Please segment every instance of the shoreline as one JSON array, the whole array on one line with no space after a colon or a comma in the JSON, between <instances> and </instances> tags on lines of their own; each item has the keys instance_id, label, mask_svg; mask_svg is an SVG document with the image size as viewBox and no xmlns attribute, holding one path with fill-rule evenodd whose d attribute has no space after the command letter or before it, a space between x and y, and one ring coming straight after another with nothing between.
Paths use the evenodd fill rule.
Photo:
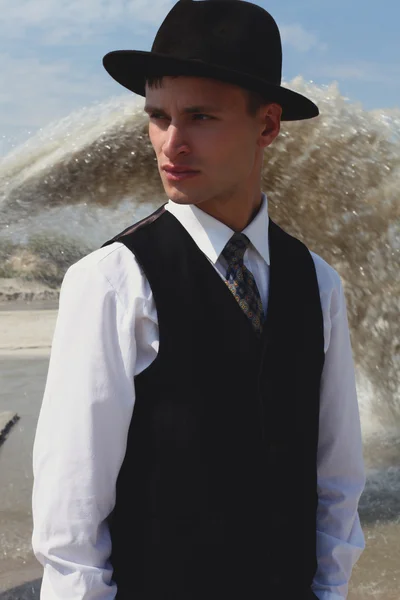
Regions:
<instances>
[{"instance_id":1,"label":"shoreline","mask_svg":"<svg viewBox=\"0 0 400 600\"><path fill-rule=\"evenodd\" d=\"M45 305L40 301L36 303L20 303L8 302L6 306L2 306L0 312L0 358L42 357L49 356L51 350L52 340L58 312L58 303L50 308L48 304Z\"/></svg>"}]
</instances>

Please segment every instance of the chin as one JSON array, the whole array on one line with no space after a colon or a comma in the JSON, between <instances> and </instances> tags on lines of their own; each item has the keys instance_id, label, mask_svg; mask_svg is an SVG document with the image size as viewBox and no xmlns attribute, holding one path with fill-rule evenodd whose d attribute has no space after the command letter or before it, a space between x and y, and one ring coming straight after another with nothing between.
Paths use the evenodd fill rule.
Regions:
<instances>
[{"instance_id":1,"label":"chin","mask_svg":"<svg viewBox=\"0 0 400 600\"><path fill-rule=\"evenodd\" d=\"M169 199L173 202L179 204L198 204L199 202L197 194L189 193L183 191L178 189L174 186L164 185L165 192Z\"/></svg>"},{"instance_id":2,"label":"chin","mask_svg":"<svg viewBox=\"0 0 400 600\"><path fill-rule=\"evenodd\" d=\"M181 196L177 197L173 196L169 196L169 199L173 202L177 204L182 204L180 205L187 204L196 204L190 197L186 196Z\"/></svg>"}]
</instances>

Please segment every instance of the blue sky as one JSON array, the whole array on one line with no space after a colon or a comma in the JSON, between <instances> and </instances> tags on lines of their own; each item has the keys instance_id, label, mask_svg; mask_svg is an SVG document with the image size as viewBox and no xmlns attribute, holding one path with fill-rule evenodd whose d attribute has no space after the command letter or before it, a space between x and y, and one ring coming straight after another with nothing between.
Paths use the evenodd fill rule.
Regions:
<instances>
[{"instance_id":1,"label":"blue sky","mask_svg":"<svg viewBox=\"0 0 400 600\"><path fill-rule=\"evenodd\" d=\"M66 116L75 110L117 96L130 94L109 77L102 66L101 60L104 54L113 49L132 49L149 50L158 27L174 3L169 0L10 0L0 0L0 58L1 62L0 109L0 152L51 122ZM396 0L290 0L262 0L256 3L270 11L280 27L283 41L283 75L286 82L299 75L318 84L328 84L336 80L342 94L353 102L360 102L366 110L400 107L400 2Z\"/></svg>"}]
</instances>

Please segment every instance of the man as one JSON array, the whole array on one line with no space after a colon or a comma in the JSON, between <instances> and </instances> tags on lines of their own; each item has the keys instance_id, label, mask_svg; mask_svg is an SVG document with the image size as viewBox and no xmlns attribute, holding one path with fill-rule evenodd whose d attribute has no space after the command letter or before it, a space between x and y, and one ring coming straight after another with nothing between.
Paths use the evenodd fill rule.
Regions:
<instances>
[{"instance_id":1,"label":"man","mask_svg":"<svg viewBox=\"0 0 400 600\"><path fill-rule=\"evenodd\" d=\"M267 200L260 187L263 151L279 135L280 121L317 117L318 109L309 99L281 87L281 47L279 31L272 17L259 6L236 0L180 1L173 7L158 32L151 52L119 51L106 55L103 65L118 82L146 98L150 137L168 202L149 217L135 224L68 269L63 283L46 388L34 446L33 548L44 569L41 599L219 600L233 597L252 600L300 599L339 600L346 598L351 571L365 544L356 509L364 482L359 416L344 296L339 276L331 267L268 219Z\"/></svg>"}]
</instances>

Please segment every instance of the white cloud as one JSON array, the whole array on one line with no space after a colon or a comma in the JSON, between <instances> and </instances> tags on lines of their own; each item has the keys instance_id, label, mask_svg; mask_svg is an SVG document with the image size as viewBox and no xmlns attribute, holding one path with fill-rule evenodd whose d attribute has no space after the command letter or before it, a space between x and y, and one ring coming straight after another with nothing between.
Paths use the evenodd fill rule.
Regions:
<instances>
[{"instance_id":1,"label":"white cloud","mask_svg":"<svg viewBox=\"0 0 400 600\"><path fill-rule=\"evenodd\" d=\"M99 41L115 39L115 34L121 26L128 26L132 31L133 37L145 33L153 26L157 28L173 4L173 0L0 0L0 53L1 75L0 98L0 133L3 140L18 137L19 133L37 129L52 121L60 119L75 110L118 93L129 93L116 85L101 67L101 50L95 66L84 53L80 61L65 54L63 45L88 46L93 49ZM52 47L57 48L57 52L52 53Z\"/></svg>"},{"instance_id":2,"label":"white cloud","mask_svg":"<svg viewBox=\"0 0 400 600\"><path fill-rule=\"evenodd\" d=\"M340 80L351 80L359 82L380 84L397 86L400 78L400 66L396 64L381 64L373 62L360 61L344 63L332 65L327 65L317 66L313 69L315 76L320 76Z\"/></svg>"},{"instance_id":3,"label":"white cloud","mask_svg":"<svg viewBox=\"0 0 400 600\"><path fill-rule=\"evenodd\" d=\"M1 39L18 39L24 37L30 30L35 29L42 33L38 40L44 43L52 43L56 44L79 40L87 42L91 35L97 34L115 24L131 22L133 31L144 26L158 26L166 15L173 4L173 0L13 0L0 0L0 13L2 17L0 24Z\"/></svg>"},{"instance_id":4,"label":"white cloud","mask_svg":"<svg viewBox=\"0 0 400 600\"><path fill-rule=\"evenodd\" d=\"M107 78L81 71L65 60L49 62L41 61L37 57L25 58L18 58L5 54L0 54L0 63L2 67L2 86L0 90L0 130L5 132L24 128L28 129L41 127L50 121L61 118L75 109L89 104L105 96L109 88L109 83Z\"/></svg>"},{"instance_id":5,"label":"white cloud","mask_svg":"<svg viewBox=\"0 0 400 600\"><path fill-rule=\"evenodd\" d=\"M280 30L283 44L290 45L300 52L308 52L312 49L318 49L324 52L327 48L327 45L320 42L316 34L309 32L300 24L293 24L289 25L281 25Z\"/></svg>"}]
</instances>

